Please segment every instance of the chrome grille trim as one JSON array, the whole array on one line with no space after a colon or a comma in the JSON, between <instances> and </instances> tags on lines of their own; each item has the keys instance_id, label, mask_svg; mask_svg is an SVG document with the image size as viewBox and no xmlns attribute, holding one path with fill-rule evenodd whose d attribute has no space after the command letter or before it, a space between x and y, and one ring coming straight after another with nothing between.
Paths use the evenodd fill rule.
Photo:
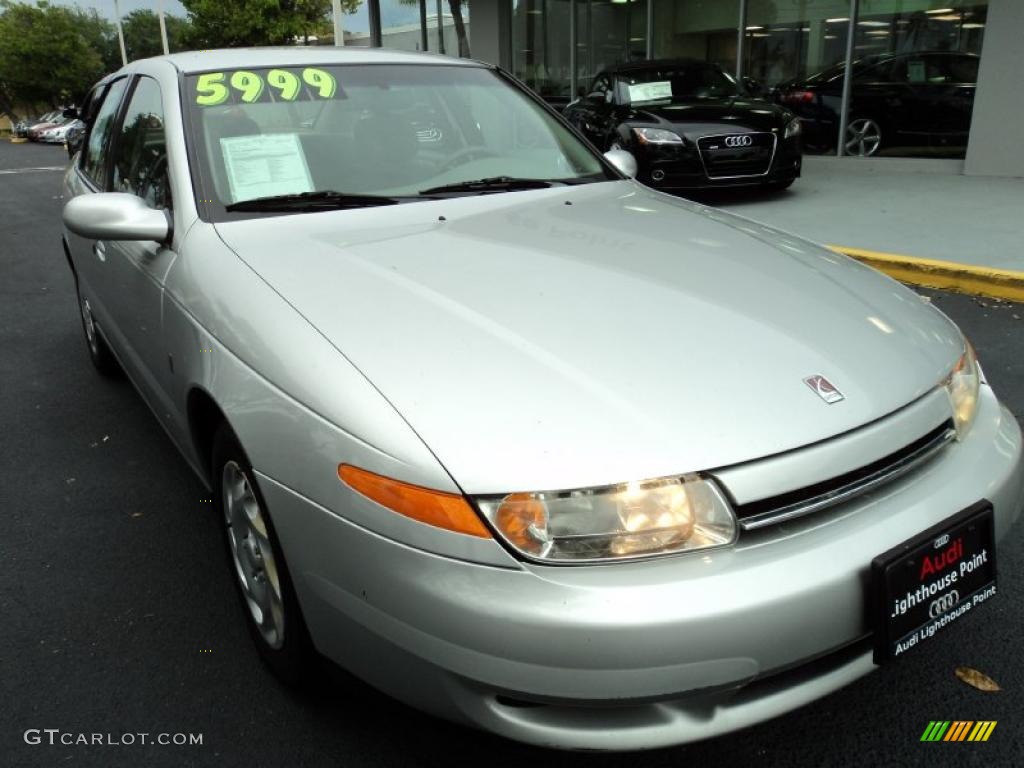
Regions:
<instances>
[{"instance_id":1,"label":"chrome grille trim","mask_svg":"<svg viewBox=\"0 0 1024 768\"><path fill-rule=\"evenodd\" d=\"M706 176L709 180L721 180L764 177L769 174L773 166L779 138L777 134L768 132L751 132L747 135L756 136L770 136L772 140L771 148L767 166L763 172L719 175L712 175L708 168L708 163L705 156L706 152L701 146L701 142L712 139L723 138L737 134L711 134L699 137L696 142L699 157Z\"/></svg>"},{"instance_id":2,"label":"chrome grille trim","mask_svg":"<svg viewBox=\"0 0 1024 768\"><path fill-rule=\"evenodd\" d=\"M844 502L894 480L908 473L932 457L956 437L955 429L948 427L928 442L889 465L867 476L819 495L786 506L782 506L737 520L742 530L747 531L757 530L771 525L805 516Z\"/></svg>"}]
</instances>

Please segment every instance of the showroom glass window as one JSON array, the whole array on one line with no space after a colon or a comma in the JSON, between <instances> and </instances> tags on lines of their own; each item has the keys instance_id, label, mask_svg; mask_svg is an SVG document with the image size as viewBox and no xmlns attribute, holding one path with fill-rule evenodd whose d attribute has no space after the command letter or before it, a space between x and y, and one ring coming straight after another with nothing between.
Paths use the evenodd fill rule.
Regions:
<instances>
[{"instance_id":1,"label":"showroom glass window","mask_svg":"<svg viewBox=\"0 0 1024 768\"><path fill-rule=\"evenodd\" d=\"M987 2L952 3L939 0L924 0L915 3L861 0L854 41L855 59L863 61L872 57L891 60L888 78L881 80L855 74L850 106L851 123L869 121L877 125L881 140L875 155L960 158L965 156L987 13Z\"/></svg>"},{"instance_id":2,"label":"showroom glass window","mask_svg":"<svg viewBox=\"0 0 1024 768\"><path fill-rule=\"evenodd\" d=\"M142 198L151 208L162 209L171 207L164 125L164 113L159 85L151 78L143 76L137 80L122 122L115 138L113 157L112 191L130 193Z\"/></svg>"},{"instance_id":3,"label":"showroom glass window","mask_svg":"<svg viewBox=\"0 0 1024 768\"><path fill-rule=\"evenodd\" d=\"M102 189L105 187L105 171L107 150L117 111L128 80L127 78L121 78L110 85L97 113L90 131L85 151L82 153L81 168L85 175L98 187Z\"/></svg>"},{"instance_id":4,"label":"showroom glass window","mask_svg":"<svg viewBox=\"0 0 1024 768\"><path fill-rule=\"evenodd\" d=\"M653 0L653 53L655 58L689 58L717 65L730 72L735 72L737 56L737 26L740 13L739 0Z\"/></svg>"},{"instance_id":5,"label":"showroom glass window","mask_svg":"<svg viewBox=\"0 0 1024 768\"><path fill-rule=\"evenodd\" d=\"M645 59L647 51L646 30L647 2L615 2L603 0L515 0L512 12L512 68L514 73L545 99L557 105L562 105L583 94L599 72L619 63ZM575 7L575 40L572 36L573 28L571 15Z\"/></svg>"}]
</instances>

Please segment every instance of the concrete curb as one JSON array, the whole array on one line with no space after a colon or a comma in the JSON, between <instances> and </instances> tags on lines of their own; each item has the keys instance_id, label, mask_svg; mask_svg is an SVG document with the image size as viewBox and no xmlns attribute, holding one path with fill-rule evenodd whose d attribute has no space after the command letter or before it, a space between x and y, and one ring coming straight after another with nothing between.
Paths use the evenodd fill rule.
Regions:
<instances>
[{"instance_id":1,"label":"concrete curb","mask_svg":"<svg viewBox=\"0 0 1024 768\"><path fill-rule=\"evenodd\" d=\"M984 296L1024 303L1024 272L1005 270L868 250L837 245L827 245L830 249L852 257L881 271L902 282L924 287L942 289L966 294Z\"/></svg>"}]
</instances>

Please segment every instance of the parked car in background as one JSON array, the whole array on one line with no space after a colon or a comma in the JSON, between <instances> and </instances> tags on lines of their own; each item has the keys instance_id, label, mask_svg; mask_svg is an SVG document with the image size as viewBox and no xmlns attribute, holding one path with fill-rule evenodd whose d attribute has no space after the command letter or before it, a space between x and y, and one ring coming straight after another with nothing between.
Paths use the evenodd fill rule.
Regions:
<instances>
[{"instance_id":1,"label":"parked car in background","mask_svg":"<svg viewBox=\"0 0 1024 768\"><path fill-rule=\"evenodd\" d=\"M15 122L12 126L12 136L16 138L27 138L28 131L31 126L42 119L41 117L27 117Z\"/></svg>"},{"instance_id":2,"label":"parked car in background","mask_svg":"<svg viewBox=\"0 0 1024 768\"><path fill-rule=\"evenodd\" d=\"M73 157L81 149L84 139L86 127L85 123L78 118L70 128L69 128L65 138L65 145L67 149L69 157Z\"/></svg>"},{"instance_id":3,"label":"parked car in background","mask_svg":"<svg viewBox=\"0 0 1024 768\"><path fill-rule=\"evenodd\" d=\"M800 123L789 109L754 97L728 72L716 65L693 59L628 63L598 74L590 87L590 94L566 106L564 116L600 150L623 149L634 155L638 165L637 179L659 190L675 190L760 185L781 189L789 186L801 173Z\"/></svg>"},{"instance_id":4,"label":"parked car in background","mask_svg":"<svg viewBox=\"0 0 1024 768\"><path fill-rule=\"evenodd\" d=\"M64 144L67 140L69 132L84 125L79 119L70 119L66 122L42 131L39 136L39 141L45 143Z\"/></svg>"},{"instance_id":5,"label":"parked car in background","mask_svg":"<svg viewBox=\"0 0 1024 768\"><path fill-rule=\"evenodd\" d=\"M845 137L845 152L852 155L870 156L895 148L965 148L969 132L980 57L974 54L954 52L915 52L871 56L854 62L848 125ZM845 63L840 63L808 78L784 83L775 90L776 101L797 113L803 123L806 145L823 149L835 149L839 126Z\"/></svg>"},{"instance_id":6,"label":"parked car in background","mask_svg":"<svg viewBox=\"0 0 1024 768\"><path fill-rule=\"evenodd\" d=\"M100 82L81 111L90 125L84 149L65 175L62 249L71 268L87 354L100 373L125 372L210 491L229 569L250 634L267 665L287 681L322 678L317 652L394 696L436 714L530 743L581 750L650 748L706 738L774 717L827 694L912 650L952 620L972 622L980 634L1006 633L999 611L973 607L995 595L995 548L1021 513L1021 428L987 385L970 344L951 320L908 288L851 259L742 217L660 193L626 177L633 162L621 149L599 154L533 93L498 69L474 61L390 50L294 47L192 52L139 60ZM622 125L680 145L691 125L651 96L675 89L673 69L608 83L667 116ZM788 112L763 105L764 125L753 123L741 96L678 101L675 107L748 122L724 136L770 135L780 154ZM971 564L950 592L949 570L959 561ZM187 567L181 574L193 599L204 598ZM154 460L136 471L162 472Z\"/></svg>"},{"instance_id":7,"label":"parked car in background","mask_svg":"<svg viewBox=\"0 0 1024 768\"><path fill-rule=\"evenodd\" d=\"M30 129L35 126L44 123L46 123L62 113L58 109L37 117L27 117L15 123L12 127L12 135L19 138L27 138Z\"/></svg>"},{"instance_id":8,"label":"parked car in background","mask_svg":"<svg viewBox=\"0 0 1024 768\"><path fill-rule=\"evenodd\" d=\"M66 117L62 111L58 111L50 116L32 125L27 132L27 137L33 141L41 141L43 133L49 129L59 127L68 122L70 118Z\"/></svg>"}]
</instances>

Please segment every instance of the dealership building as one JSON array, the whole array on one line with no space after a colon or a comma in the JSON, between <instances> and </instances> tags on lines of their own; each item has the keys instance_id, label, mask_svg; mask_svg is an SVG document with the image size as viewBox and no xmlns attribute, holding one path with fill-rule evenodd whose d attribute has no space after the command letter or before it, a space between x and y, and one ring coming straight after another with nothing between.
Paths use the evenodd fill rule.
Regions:
<instances>
[{"instance_id":1,"label":"dealership building","mask_svg":"<svg viewBox=\"0 0 1024 768\"><path fill-rule=\"evenodd\" d=\"M637 60L683 58L719 65L771 99L831 72L836 73L835 124L829 123L821 146L808 148L826 154L843 154L849 131L878 123L886 134L877 156L944 159L951 171L975 175L1024 176L1024 155L1007 126L1024 125L1024 105L1019 86L1019 41L1024 39L1024 2L1017 0L611 0L464 0L451 4L445 0L420 0L419 23L391 24L401 0L366 0L354 25L370 31L345 35L345 45L368 45L459 54L459 21L472 57L502 65L553 105L560 106L586 94L594 77L609 66ZM869 81L876 90L887 84L882 115L857 115L849 110ZM893 121L910 112L918 123L899 126L902 139L894 142ZM844 62L854 62L852 83L846 84ZM867 64L894 56L898 63L882 67ZM963 117L956 128L944 127L959 112ZM934 135L928 129L929 121L938 126Z\"/></svg>"}]
</instances>

